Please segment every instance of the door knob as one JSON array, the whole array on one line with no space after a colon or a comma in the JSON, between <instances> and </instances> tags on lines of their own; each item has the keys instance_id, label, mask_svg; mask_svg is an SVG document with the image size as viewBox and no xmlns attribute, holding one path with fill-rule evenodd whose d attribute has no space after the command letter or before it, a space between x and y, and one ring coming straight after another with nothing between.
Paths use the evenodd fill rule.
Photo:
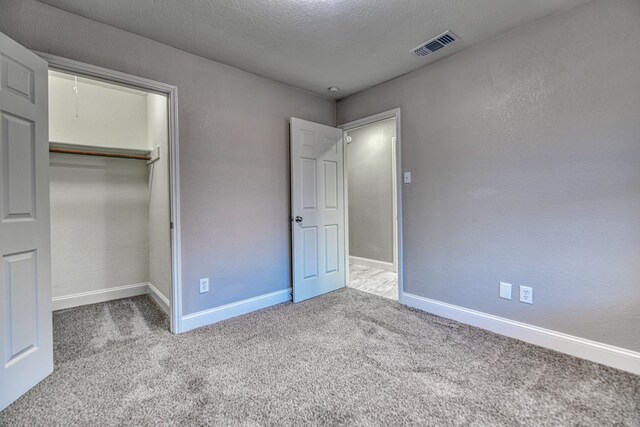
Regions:
<instances>
[{"instance_id":1,"label":"door knob","mask_svg":"<svg viewBox=\"0 0 640 427\"><path fill-rule=\"evenodd\" d=\"M303 219L301 216L296 216L295 218L295 222L300 223L304 220Z\"/></svg>"}]
</instances>

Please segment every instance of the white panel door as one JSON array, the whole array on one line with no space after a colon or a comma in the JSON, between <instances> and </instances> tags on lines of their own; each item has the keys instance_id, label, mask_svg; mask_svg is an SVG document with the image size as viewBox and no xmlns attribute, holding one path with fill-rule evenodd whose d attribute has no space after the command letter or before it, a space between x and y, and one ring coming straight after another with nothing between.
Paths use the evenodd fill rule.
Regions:
<instances>
[{"instance_id":1,"label":"white panel door","mask_svg":"<svg viewBox=\"0 0 640 427\"><path fill-rule=\"evenodd\" d=\"M343 182L343 150L342 131L331 127L291 117L291 173L293 270L293 301L298 302L341 288L345 286L345 247Z\"/></svg>"},{"instance_id":2,"label":"white panel door","mask_svg":"<svg viewBox=\"0 0 640 427\"><path fill-rule=\"evenodd\" d=\"M50 275L49 185L47 62L42 59L0 32L0 257L0 376L0 411L53 372L52 325Z\"/></svg>"}]
</instances>

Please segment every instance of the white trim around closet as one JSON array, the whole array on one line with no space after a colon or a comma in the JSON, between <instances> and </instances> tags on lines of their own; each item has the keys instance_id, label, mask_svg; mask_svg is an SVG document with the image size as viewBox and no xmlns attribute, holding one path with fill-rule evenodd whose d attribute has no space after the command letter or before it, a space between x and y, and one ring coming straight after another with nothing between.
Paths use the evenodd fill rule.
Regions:
<instances>
[{"instance_id":1,"label":"white trim around closet","mask_svg":"<svg viewBox=\"0 0 640 427\"><path fill-rule=\"evenodd\" d=\"M147 294L149 291L148 282L140 283L84 292L55 297L52 298L52 310L55 311L75 307L104 302L117 299L125 298Z\"/></svg>"},{"instance_id":2,"label":"white trim around closet","mask_svg":"<svg viewBox=\"0 0 640 427\"><path fill-rule=\"evenodd\" d=\"M149 282L140 283L78 293L55 297L52 298L52 310L56 311L86 305L100 303L108 301L148 294L152 297L155 303L166 313L170 313L170 300L160 292L154 285Z\"/></svg>"},{"instance_id":3,"label":"white trim around closet","mask_svg":"<svg viewBox=\"0 0 640 427\"><path fill-rule=\"evenodd\" d=\"M183 332L182 323L181 244L180 238L181 234L180 208L179 163L178 97L178 88L172 85L72 60L40 52L34 52L48 62L49 68L73 73L114 83L137 88L151 92L165 94L168 99L169 150L170 154L169 163L170 199L170 212L171 222L170 227L172 255L172 276L170 309L171 327L171 332L178 333Z\"/></svg>"},{"instance_id":4,"label":"white trim around closet","mask_svg":"<svg viewBox=\"0 0 640 427\"><path fill-rule=\"evenodd\" d=\"M149 282L148 285L148 293L153 299L160 308L168 315L170 315L170 300L159 291L153 284Z\"/></svg>"}]
</instances>

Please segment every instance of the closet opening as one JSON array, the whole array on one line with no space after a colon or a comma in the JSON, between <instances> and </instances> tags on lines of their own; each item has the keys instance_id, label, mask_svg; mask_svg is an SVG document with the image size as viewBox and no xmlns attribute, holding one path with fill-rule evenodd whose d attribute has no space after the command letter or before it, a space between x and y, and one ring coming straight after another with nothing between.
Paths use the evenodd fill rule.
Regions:
<instances>
[{"instance_id":1,"label":"closet opening","mask_svg":"<svg viewBox=\"0 0 640 427\"><path fill-rule=\"evenodd\" d=\"M343 126L345 162L346 236L346 247L348 267L347 286L366 292L398 301L399 294L398 265L399 267L398 199L397 134L397 116L393 110L390 114L368 118Z\"/></svg>"},{"instance_id":2,"label":"closet opening","mask_svg":"<svg viewBox=\"0 0 640 427\"><path fill-rule=\"evenodd\" d=\"M113 328L114 340L130 338L143 334L149 327L176 330L170 324L173 302L171 172L170 119L169 98L166 93L150 91L64 70L49 69L50 196L52 299L54 312L80 306L88 306L72 315L84 314L73 321L85 322L93 328ZM109 302L95 307L88 305ZM54 315L54 336L57 321Z\"/></svg>"}]
</instances>

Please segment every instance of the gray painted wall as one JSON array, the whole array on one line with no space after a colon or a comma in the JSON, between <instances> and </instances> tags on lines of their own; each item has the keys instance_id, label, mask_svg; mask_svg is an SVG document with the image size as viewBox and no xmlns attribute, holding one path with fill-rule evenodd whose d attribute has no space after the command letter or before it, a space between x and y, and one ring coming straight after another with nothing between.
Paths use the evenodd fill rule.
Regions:
<instances>
[{"instance_id":1,"label":"gray painted wall","mask_svg":"<svg viewBox=\"0 0 640 427\"><path fill-rule=\"evenodd\" d=\"M342 100L338 105L339 124L396 107L402 107L402 168L413 173L413 184L403 186L405 291L419 295L640 352L640 104L640 3L636 0L598 0L574 9L563 12L394 80ZM533 286L535 305L498 299L498 281Z\"/></svg>"},{"instance_id":2,"label":"gray painted wall","mask_svg":"<svg viewBox=\"0 0 640 427\"><path fill-rule=\"evenodd\" d=\"M392 161L392 139L395 135L395 119L389 119L359 128L348 133L352 140L347 146L348 197L349 209L349 255L385 262L393 263L393 214Z\"/></svg>"},{"instance_id":3,"label":"gray painted wall","mask_svg":"<svg viewBox=\"0 0 640 427\"><path fill-rule=\"evenodd\" d=\"M150 40L57 9L32 0L0 0L0 31L32 49L176 85L179 89L179 111L182 223L183 313L187 314L290 287L288 118L292 116L329 125L335 125L335 102L321 98L225 65L204 59ZM197 289L200 277L210 277L210 293L201 295Z\"/></svg>"}]
</instances>

